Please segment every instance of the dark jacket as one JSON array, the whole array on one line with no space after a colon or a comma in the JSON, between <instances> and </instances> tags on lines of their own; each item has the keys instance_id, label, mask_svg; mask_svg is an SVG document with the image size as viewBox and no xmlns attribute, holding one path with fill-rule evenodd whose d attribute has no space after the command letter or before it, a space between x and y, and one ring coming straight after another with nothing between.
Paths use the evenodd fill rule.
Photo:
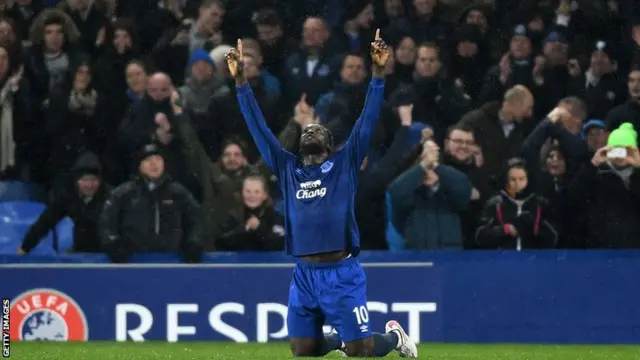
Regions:
<instances>
[{"instance_id":1,"label":"dark jacket","mask_svg":"<svg viewBox=\"0 0 640 360\"><path fill-rule=\"evenodd\" d=\"M547 201L534 194L530 194L515 198L503 190L497 195L487 201L480 220L481 224L476 233L476 241L481 248L490 249L531 249L554 248L558 240L557 233L551 224L545 220ZM507 234L504 227L508 224L517 228L518 236L516 237Z\"/></svg>"},{"instance_id":2,"label":"dark jacket","mask_svg":"<svg viewBox=\"0 0 640 360\"><path fill-rule=\"evenodd\" d=\"M166 177L158 181L155 189L150 190L150 184L145 180L141 178L124 183L113 191L105 204L99 223L102 242L105 250L110 256L114 262L126 262L133 253L154 252L182 252L188 262L195 262L199 261L202 248L202 220L199 206L191 194L180 184Z\"/></svg>"},{"instance_id":3,"label":"dark jacket","mask_svg":"<svg viewBox=\"0 0 640 360\"><path fill-rule=\"evenodd\" d=\"M392 221L397 230L405 237L407 249L462 249L464 240L460 220L459 213L468 207L472 187L466 175L453 168L446 165L440 165L434 170L439 176L438 185L424 186L425 170L418 164L403 174L391 184L389 191L391 198L393 217Z\"/></svg>"},{"instance_id":4,"label":"dark jacket","mask_svg":"<svg viewBox=\"0 0 640 360\"><path fill-rule=\"evenodd\" d=\"M101 252L97 223L99 216L106 199L109 190L106 184L101 183L98 191L90 200L79 196L75 180L78 176L82 176L85 171L94 172L98 174L102 174L102 167L96 155L92 153L84 153L76 162L73 169L75 175L73 185L69 187L68 191L61 192L40 216L36 222L31 226L23 241L22 248L26 253L34 248L46 234L54 228L59 221L68 216L74 222L73 239L73 252Z\"/></svg>"},{"instance_id":5,"label":"dark jacket","mask_svg":"<svg viewBox=\"0 0 640 360\"><path fill-rule=\"evenodd\" d=\"M599 248L640 248L640 193L640 173L639 169L634 169L630 177L626 180L607 164L596 168L589 162L578 173L570 184L569 191L573 208L576 212L571 218L575 223L571 228L582 229L582 233L574 232L575 240L574 247Z\"/></svg>"},{"instance_id":6,"label":"dark jacket","mask_svg":"<svg viewBox=\"0 0 640 360\"><path fill-rule=\"evenodd\" d=\"M459 124L464 127L468 127L472 129L477 143L483 152L485 163L483 168L493 186L495 192L497 189L498 181L506 171L507 160L520 154L522 144L525 138L525 132L523 124L519 123L514 123L514 128L508 136L505 135L499 116L500 102L490 102L478 109L472 111L463 116Z\"/></svg>"},{"instance_id":7,"label":"dark jacket","mask_svg":"<svg viewBox=\"0 0 640 360\"><path fill-rule=\"evenodd\" d=\"M216 249L224 251L276 251L284 249L284 218L278 214L271 208L249 209L245 208L242 212L231 212L228 216L222 228L222 233L216 240ZM259 219L260 223L257 229L248 231L245 229L246 223L251 216L255 216Z\"/></svg>"}]
</instances>

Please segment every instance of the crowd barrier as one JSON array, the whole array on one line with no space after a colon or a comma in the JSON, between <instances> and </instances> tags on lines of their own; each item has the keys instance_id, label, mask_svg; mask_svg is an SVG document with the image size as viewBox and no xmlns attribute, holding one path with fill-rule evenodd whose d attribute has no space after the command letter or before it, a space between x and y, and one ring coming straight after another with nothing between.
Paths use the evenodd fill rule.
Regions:
<instances>
[{"instance_id":1,"label":"crowd barrier","mask_svg":"<svg viewBox=\"0 0 640 360\"><path fill-rule=\"evenodd\" d=\"M396 319L402 322L412 337L420 342L467 342L480 343L501 342L546 343L640 343L639 275L640 271L640 251L458 252L442 251L417 253L363 252L360 258L368 275L369 325L373 331L383 331L385 320ZM58 257L0 255L0 296L11 299L11 336L15 339L101 340L136 341L228 340L239 342L271 342L286 338L286 304L293 261L284 254L220 254L207 255L203 265L157 264L157 262L178 262L178 258L159 255L138 256L134 264L120 265L107 264L103 255L65 255Z\"/></svg>"}]
</instances>

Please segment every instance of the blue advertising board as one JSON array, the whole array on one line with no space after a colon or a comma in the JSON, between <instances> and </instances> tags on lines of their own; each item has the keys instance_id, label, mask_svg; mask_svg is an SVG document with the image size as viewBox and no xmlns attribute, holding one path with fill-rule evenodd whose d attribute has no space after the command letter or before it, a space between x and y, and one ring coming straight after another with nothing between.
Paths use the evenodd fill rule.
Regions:
<instances>
[{"instance_id":1,"label":"blue advertising board","mask_svg":"<svg viewBox=\"0 0 640 360\"><path fill-rule=\"evenodd\" d=\"M524 342L547 343L640 343L639 277L640 271L640 252L534 252L528 253L440 252L411 254L363 254L362 259L368 278L370 324L372 331L383 331L386 320L398 319L413 339L422 342ZM285 317L288 291L293 265L289 262L272 262L283 258L278 255L216 255L217 262L198 265L156 264L113 265L96 263L54 264L24 264L24 258L13 260L6 256L0 259L0 295L12 299L11 324L12 337L19 339L58 338L64 340L163 340L167 341L200 340L226 340L240 342L266 342L284 340L287 334Z\"/></svg>"}]
</instances>

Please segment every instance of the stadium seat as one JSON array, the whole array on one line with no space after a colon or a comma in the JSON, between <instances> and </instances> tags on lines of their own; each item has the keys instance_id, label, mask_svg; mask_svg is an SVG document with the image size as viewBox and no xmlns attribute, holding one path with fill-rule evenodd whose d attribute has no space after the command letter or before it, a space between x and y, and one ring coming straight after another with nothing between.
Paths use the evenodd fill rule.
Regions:
<instances>
[{"instance_id":1,"label":"stadium seat","mask_svg":"<svg viewBox=\"0 0 640 360\"><path fill-rule=\"evenodd\" d=\"M0 184L0 202L11 201L28 201L33 202L42 200L42 193L40 189L35 184L27 183L19 181L2 181Z\"/></svg>"},{"instance_id":2,"label":"stadium seat","mask_svg":"<svg viewBox=\"0 0 640 360\"><path fill-rule=\"evenodd\" d=\"M46 207L44 203L16 201L0 202L0 253L9 253L14 254L20 246L23 239L29 228L37 219ZM45 237L32 251L33 254L55 254L52 233L48 233Z\"/></svg>"},{"instance_id":3,"label":"stadium seat","mask_svg":"<svg viewBox=\"0 0 640 360\"><path fill-rule=\"evenodd\" d=\"M390 251L401 251L405 249L405 242L402 236L397 230L393 224L391 220L393 212L392 211L390 197L389 193L387 191L386 198L386 205L385 203L387 217L386 226L386 238L389 250Z\"/></svg>"},{"instance_id":4,"label":"stadium seat","mask_svg":"<svg viewBox=\"0 0 640 360\"><path fill-rule=\"evenodd\" d=\"M65 217L58 223L55 229L56 233L55 235L57 238L57 247L58 253L64 253L68 252L72 250L73 244L73 238L74 224L70 217Z\"/></svg>"}]
</instances>

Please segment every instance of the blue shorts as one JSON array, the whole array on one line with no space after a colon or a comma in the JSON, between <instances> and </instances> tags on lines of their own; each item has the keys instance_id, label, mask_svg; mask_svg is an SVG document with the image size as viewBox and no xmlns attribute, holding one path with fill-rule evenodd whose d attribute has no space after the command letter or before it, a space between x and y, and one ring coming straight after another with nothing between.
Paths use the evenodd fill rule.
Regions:
<instances>
[{"instance_id":1,"label":"blue shorts","mask_svg":"<svg viewBox=\"0 0 640 360\"><path fill-rule=\"evenodd\" d=\"M309 263L302 260L298 261L293 272L293 278L290 286L287 322L289 337L294 338L312 338L319 339L324 337L322 328L325 323L331 325L338 333L343 342L348 342L370 337L369 317L366 294L366 275L360 263L353 256L335 263Z\"/></svg>"}]
</instances>

